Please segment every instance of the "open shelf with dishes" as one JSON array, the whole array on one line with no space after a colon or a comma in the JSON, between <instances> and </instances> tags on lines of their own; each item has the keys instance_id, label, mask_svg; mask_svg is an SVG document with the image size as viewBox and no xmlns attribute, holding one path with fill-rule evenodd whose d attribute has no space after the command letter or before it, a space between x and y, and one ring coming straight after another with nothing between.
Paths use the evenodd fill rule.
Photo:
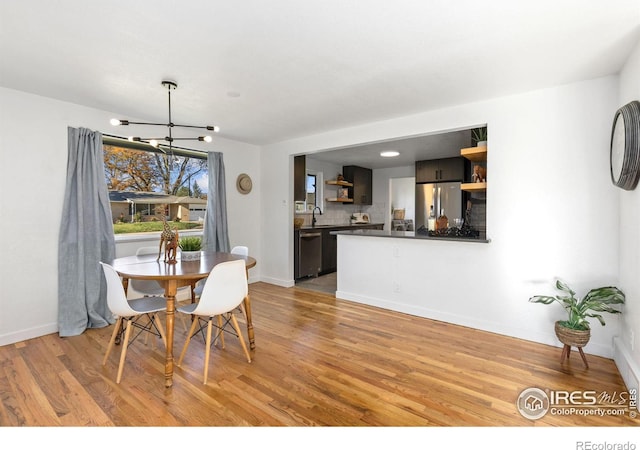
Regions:
<instances>
[{"instance_id":1,"label":"open shelf with dishes","mask_svg":"<svg viewBox=\"0 0 640 450\"><path fill-rule=\"evenodd\" d=\"M326 198L325 200L328 202L337 202L348 203L352 203L353 201L353 199L349 198L339 198L335 197L337 198Z\"/></svg>"},{"instance_id":2,"label":"open shelf with dishes","mask_svg":"<svg viewBox=\"0 0 640 450\"><path fill-rule=\"evenodd\" d=\"M486 175L487 145L483 146L466 148L461 149L461 156L474 163L473 170L473 181L469 182L461 183L461 190L469 192L485 192L487 188Z\"/></svg>"},{"instance_id":3,"label":"open shelf with dishes","mask_svg":"<svg viewBox=\"0 0 640 450\"><path fill-rule=\"evenodd\" d=\"M338 186L347 187L352 187L353 185L354 184L343 180L327 180L325 183L328 185Z\"/></svg>"},{"instance_id":4,"label":"open shelf with dishes","mask_svg":"<svg viewBox=\"0 0 640 450\"><path fill-rule=\"evenodd\" d=\"M487 183L485 182L476 182L474 183L461 183L461 190L471 192L481 192L486 191L487 187Z\"/></svg>"},{"instance_id":5,"label":"open shelf with dishes","mask_svg":"<svg viewBox=\"0 0 640 450\"><path fill-rule=\"evenodd\" d=\"M487 146L482 146L480 147L473 147L461 149L461 155L467 159L473 162L485 162L487 158Z\"/></svg>"},{"instance_id":6,"label":"open shelf with dishes","mask_svg":"<svg viewBox=\"0 0 640 450\"><path fill-rule=\"evenodd\" d=\"M328 198L324 199L328 202L353 203L353 198L348 198L348 188L353 186L353 184L347 181L341 180L327 180L324 184L337 187L336 193L336 197Z\"/></svg>"}]
</instances>

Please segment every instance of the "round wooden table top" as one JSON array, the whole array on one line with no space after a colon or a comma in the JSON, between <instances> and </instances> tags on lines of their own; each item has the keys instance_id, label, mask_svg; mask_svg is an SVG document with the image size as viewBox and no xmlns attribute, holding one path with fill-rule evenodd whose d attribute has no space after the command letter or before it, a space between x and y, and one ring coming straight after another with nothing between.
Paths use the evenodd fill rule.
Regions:
<instances>
[{"instance_id":1,"label":"round wooden table top","mask_svg":"<svg viewBox=\"0 0 640 450\"><path fill-rule=\"evenodd\" d=\"M148 255L132 256L117 258L113 261L112 266L122 277L127 278L159 280L178 279L192 279L200 277L205 278L217 264L228 261L237 260L245 260L247 270L256 265L256 261L253 257L221 252L202 252L200 260L192 261L181 261L178 254L177 263L171 264L164 262L164 255L163 253L157 261L157 255Z\"/></svg>"}]
</instances>

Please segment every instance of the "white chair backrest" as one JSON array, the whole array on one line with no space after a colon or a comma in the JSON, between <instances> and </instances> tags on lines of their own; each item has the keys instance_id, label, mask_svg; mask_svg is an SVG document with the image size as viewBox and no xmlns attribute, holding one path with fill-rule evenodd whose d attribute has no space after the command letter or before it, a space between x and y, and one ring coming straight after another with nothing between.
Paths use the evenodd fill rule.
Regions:
<instances>
[{"instance_id":1,"label":"white chair backrest","mask_svg":"<svg viewBox=\"0 0 640 450\"><path fill-rule=\"evenodd\" d=\"M138 248L136 252L136 256L152 255L156 255L157 256L159 252L159 247L145 246L147 247L142 247Z\"/></svg>"},{"instance_id":2,"label":"white chair backrest","mask_svg":"<svg viewBox=\"0 0 640 450\"><path fill-rule=\"evenodd\" d=\"M129 305L120 277L113 267L105 263L101 262L100 263L103 269L107 285L107 300L108 306L112 313L118 316L127 317L140 314L132 309Z\"/></svg>"},{"instance_id":3,"label":"white chair backrest","mask_svg":"<svg viewBox=\"0 0 640 450\"><path fill-rule=\"evenodd\" d=\"M151 254L157 254L158 250L158 247L157 247L145 246L147 247L142 247L138 248L136 252L136 256Z\"/></svg>"},{"instance_id":4,"label":"white chair backrest","mask_svg":"<svg viewBox=\"0 0 640 450\"><path fill-rule=\"evenodd\" d=\"M246 246L236 246L232 248L230 253L232 254L244 256L248 256L249 252L248 251L248 247Z\"/></svg>"},{"instance_id":5,"label":"white chair backrest","mask_svg":"<svg viewBox=\"0 0 640 450\"><path fill-rule=\"evenodd\" d=\"M217 264L210 273L206 280L200 299L193 313L193 314L205 316L213 316L231 311L241 304L248 293L248 287L246 275L246 265L244 260L235 260Z\"/></svg>"},{"instance_id":6,"label":"white chair backrest","mask_svg":"<svg viewBox=\"0 0 640 450\"><path fill-rule=\"evenodd\" d=\"M136 291L144 295L162 295L164 292L164 288L155 281L151 280L145 280L131 279L129 286L132 287ZM159 253L159 247L147 246L138 248L136 252L137 257L147 257L145 259L156 259Z\"/></svg>"}]
</instances>

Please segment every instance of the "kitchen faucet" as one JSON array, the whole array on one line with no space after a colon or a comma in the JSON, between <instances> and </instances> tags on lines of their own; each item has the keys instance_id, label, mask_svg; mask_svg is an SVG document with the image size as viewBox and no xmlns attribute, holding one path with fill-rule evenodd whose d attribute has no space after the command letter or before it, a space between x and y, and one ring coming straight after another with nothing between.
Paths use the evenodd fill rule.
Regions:
<instances>
[{"instance_id":1,"label":"kitchen faucet","mask_svg":"<svg viewBox=\"0 0 640 450\"><path fill-rule=\"evenodd\" d=\"M320 215L322 215L322 211L319 206L317 206L313 209L312 214L312 227L315 227L317 220L315 216L315 212L316 208L318 210Z\"/></svg>"}]
</instances>

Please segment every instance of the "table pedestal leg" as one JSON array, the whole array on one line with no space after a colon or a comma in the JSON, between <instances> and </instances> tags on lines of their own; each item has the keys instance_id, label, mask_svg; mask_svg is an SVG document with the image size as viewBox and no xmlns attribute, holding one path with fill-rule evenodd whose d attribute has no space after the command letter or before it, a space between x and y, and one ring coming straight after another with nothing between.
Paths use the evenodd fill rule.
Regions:
<instances>
[{"instance_id":1,"label":"table pedestal leg","mask_svg":"<svg viewBox=\"0 0 640 450\"><path fill-rule=\"evenodd\" d=\"M177 291L177 280L168 280L165 289L165 293L167 305L166 312L166 351L165 374L165 387L171 387L173 382L173 371L174 363L173 352L174 330L175 308L175 298Z\"/></svg>"},{"instance_id":2,"label":"table pedestal leg","mask_svg":"<svg viewBox=\"0 0 640 450\"><path fill-rule=\"evenodd\" d=\"M249 293L243 300L246 317L247 326L247 330L250 347L251 350L255 349L255 343L254 330L252 322L251 303Z\"/></svg>"}]
</instances>

